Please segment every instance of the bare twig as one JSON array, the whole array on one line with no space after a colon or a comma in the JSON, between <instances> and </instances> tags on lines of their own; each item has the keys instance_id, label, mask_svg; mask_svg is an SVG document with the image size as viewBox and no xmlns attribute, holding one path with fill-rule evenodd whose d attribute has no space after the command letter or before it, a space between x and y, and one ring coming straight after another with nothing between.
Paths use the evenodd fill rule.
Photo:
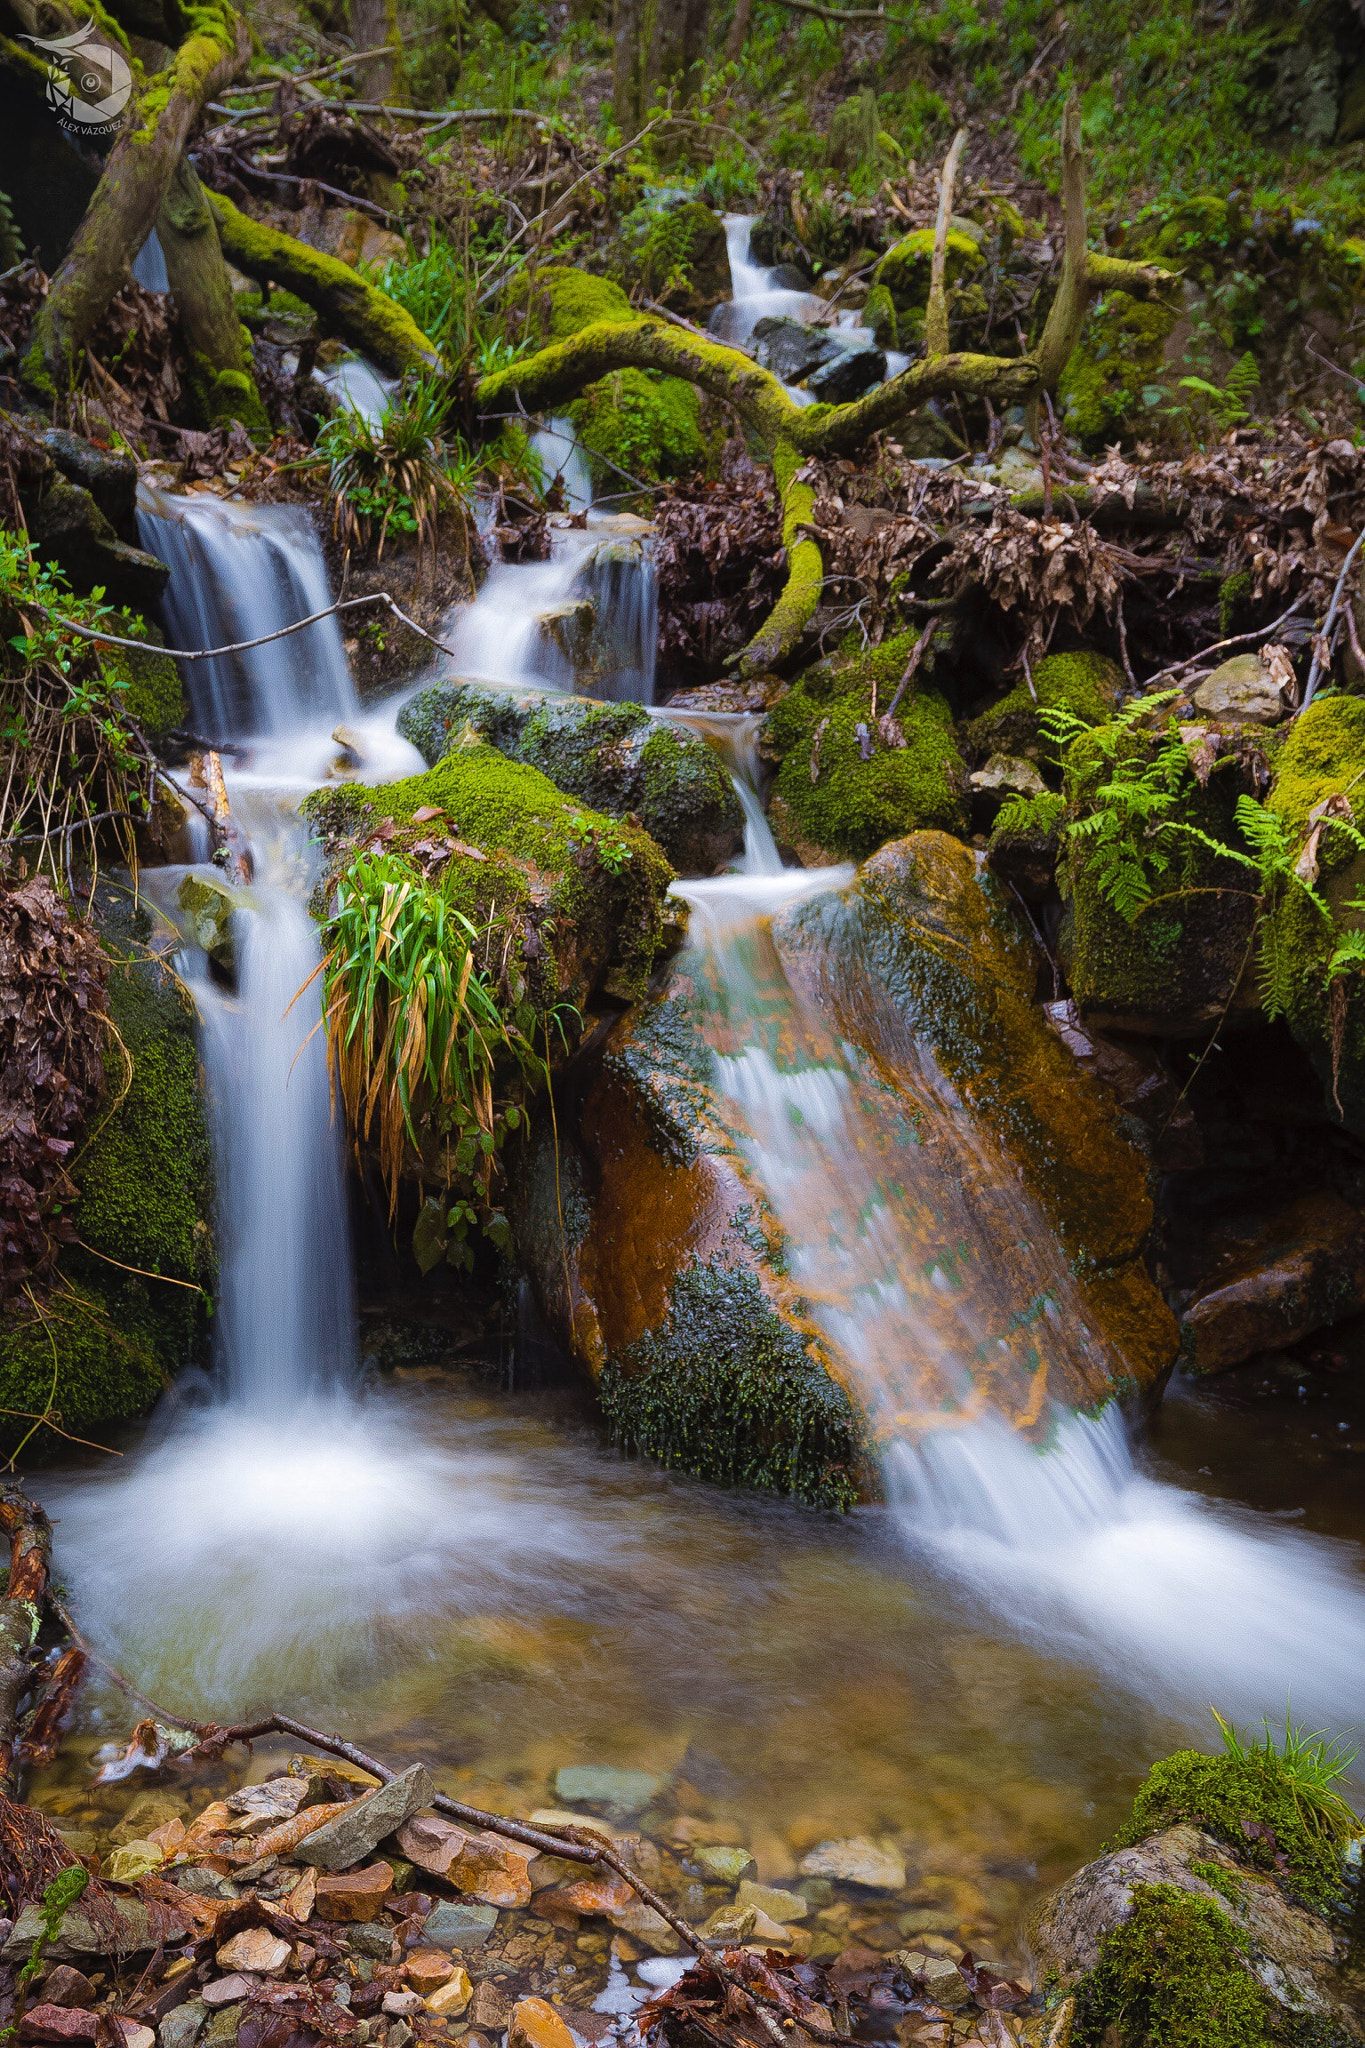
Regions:
<instances>
[{"instance_id":1,"label":"bare twig","mask_svg":"<svg viewBox=\"0 0 1365 2048\"><path fill-rule=\"evenodd\" d=\"M949 351L949 328L945 282L947 245L957 171L967 137L967 130L962 126L955 135L940 173L939 201L931 263L931 271L925 323L925 354L930 357L944 357Z\"/></svg>"},{"instance_id":2,"label":"bare twig","mask_svg":"<svg viewBox=\"0 0 1365 2048\"><path fill-rule=\"evenodd\" d=\"M1308 599L1301 596L1286 610L1267 626L1217 641L1184 661L1170 666L1148 678L1142 686L1148 692L1158 684L1178 679L1207 660L1209 656L1233 648L1253 645L1269 637L1302 611Z\"/></svg>"},{"instance_id":3,"label":"bare twig","mask_svg":"<svg viewBox=\"0 0 1365 2048\"><path fill-rule=\"evenodd\" d=\"M1349 573L1365 542L1365 529L1362 529L1350 549L1341 568L1321 632L1315 642L1313 655L1300 709L1306 709L1312 701L1322 670L1328 660L1338 613Z\"/></svg>"},{"instance_id":4,"label":"bare twig","mask_svg":"<svg viewBox=\"0 0 1365 2048\"><path fill-rule=\"evenodd\" d=\"M289 636L330 616L373 603L381 603L399 620L441 652L453 654L455 650L428 633L406 614L389 594L381 592L340 601L264 636L203 650L156 649L177 661L205 660L249 650ZM82 625L35 604L33 609L40 610L57 624L88 640L146 651L148 643L115 635Z\"/></svg>"}]
</instances>

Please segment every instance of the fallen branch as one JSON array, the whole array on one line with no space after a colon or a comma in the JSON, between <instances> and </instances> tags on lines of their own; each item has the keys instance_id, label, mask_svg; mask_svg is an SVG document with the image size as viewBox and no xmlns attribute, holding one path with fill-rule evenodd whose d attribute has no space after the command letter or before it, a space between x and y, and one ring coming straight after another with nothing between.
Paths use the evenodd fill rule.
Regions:
<instances>
[{"instance_id":1,"label":"fallen branch","mask_svg":"<svg viewBox=\"0 0 1365 2048\"><path fill-rule=\"evenodd\" d=\"M1365 528L1352 545L1342 565L1321 632L1316 638L1301 709L1306 709L1312 701L1321 674L1330 659L1333 632L1350 570L1365 543Z\"/></svg>"},{"instance_id":2,"label":"fallen branch","mask_svg":"<svg viewBox=\"0 0 1365 2048\"><path fill-rule=\"evenodd\" d=\"M452 654L456 651L424 630L403 611L389 594L380 592L339 601L317 612L258 638L207 649L191 650L158 647L155 651L178 661L206 660L253 649L296 633L330 616L372 603L382 603L399 620L441 652ZM55 623L85 639L147 652L147 643L91 628L35 604L31 607L40 611ZM241 748L231 747L221 750L239 752Z\"/></svg>"},{"instance_id":3,"label":"fallen branch","mask_svg":"<svg viewBox=\"0 0 1365 2048\"><path fill-rule=\"evenodd\" d=\"M1143 692L1149 692L1159 684L1176 680L1204 662L1212 655L1235 648L1254 645L1264 640L1302 612L1307 599L1300 596L1291 606L1268 625L1242 634L1217 641L1180 663L1168 667L1149 677L1142 686Z\"/></svg>"}]
</instances>

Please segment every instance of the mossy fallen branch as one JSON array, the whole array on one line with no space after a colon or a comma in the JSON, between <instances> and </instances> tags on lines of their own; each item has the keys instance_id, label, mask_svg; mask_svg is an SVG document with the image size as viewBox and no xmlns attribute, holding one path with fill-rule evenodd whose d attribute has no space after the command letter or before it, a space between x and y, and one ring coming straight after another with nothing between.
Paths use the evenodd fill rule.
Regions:
<instances>
[{"instance_id":1,"label":"mossy fallen branch","mask_svg":"<svg viewBox=\"0 0 1365 2048\"><path fill-rule=\"evenodd\" d=\"M311 306L341 339L393 376L441 367L440 354L404 308L342 261L245 215L223 194L208 191L206 196L215 216L224 253L233 264L260 283L283 287Z\"/></svg>"}]
</instances>

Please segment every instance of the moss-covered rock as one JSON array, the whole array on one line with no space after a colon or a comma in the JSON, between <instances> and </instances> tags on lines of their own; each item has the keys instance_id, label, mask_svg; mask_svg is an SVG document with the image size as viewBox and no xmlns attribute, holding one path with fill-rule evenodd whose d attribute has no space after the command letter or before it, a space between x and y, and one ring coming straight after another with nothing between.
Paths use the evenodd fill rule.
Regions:
<instances>
[{"instance_id":1,"label":"moss-covered rock","mask_svg":"<svg viewBox=\"0 0 1365 2048\"><path fill-rule=\"evenodd\" d=\"M549 265L534 272L518 272L506 296L510 313L524 324L528 336L538 347L564 340L585 327L601 321L628 322L636 316L624 291L613 281L576 268Z\"/></svg>"},{"instance_id":2,"label":"moss-covered rock","mask_svg":"<svg viewBox=\"0 0 1365 2048\"><path fill-rule=\"evenodd\" d=\"M1129 1138L1114 1100L1050 1030L1035 1001L1042 965L1035 943L979 855L942 833L922 832L885 847L864 865L848 896L822 895L797 904L774 922L774 939L788 973L831 1017L843 1041L863 1049L871 1071L910 1096L927 1055L966 1120L946 1119L934 1094L920 1095L914 1117L926 1155L903 1205L907 1219L923 1216L928 1263L934 1244L961 1243L957 1283L971 1291L974 1327L992 1332L969 1361L955 1357L1000 1412L1036 1422L1047 1413L1042 1393L1073 1408L1159 1388L1177 1353L1176 1324L1141 1263L1153 1213L1144 1159ZM970 1222L952 1224L952 1189L963 1190ZM947 1191L929 1201L935 1171Z\"/></svg>"},{"instance_id":3,"label":"moss-covered rock","mask_svg":"<svg viewBox=\"0 0 1365 2048\"><path fill-rule=\"evenodd\" d=\"M1042 711L1061 708L1092 725L1104 724L1117 706L1125 682L1121 670L1109 657L1090 651L1045 656L1032 670L1032 689L1023 681L985 712L968 722L963 729L963 750L973 762L1000 753L1056 763L1058 750L1046 740L1039 722Z\"/></svg>"},{"instance_id":4,"label":"moss-covered rock","mask_svg":"<svg viewBox=\"0 0 1365 2048\"><path fill-rule=\"evenodd\" d=\"M1138 300L1124 291L1112 291L1091 308L1082 338L1066 365L1058 389L1066 424L1083 442L1097 444L1135 426L1159 389L1157 382L1165 365L1166 345L1176 323L1176 309L1155 300Z\"/></svg>"},{"instance_id":5,"label":"moss-covered rock","mask_svg":"<svg viewBox=\"0 0 1365 2048\"><path fill-rule=\"evenodd\" d=\"M1046 895L1054 879L1059 849L1059 833L1066 811L1065 799L1058 794L1049 792L1029 797L1015 795L1007 799L996 816L988 844L988 860L993 871L1018 890L1027 900L1036 901Z\"/></svg>"},{"instance_id":6,"label":"moss-covered rock","mask_svg":"<svg viewBox=\"0 0 1365 2048\"><path fill-rule=\"evenodd\" d=\"M897 346L898 336L897 312L891 292L885 285L878 284L870 291L861 311L862 324L872 332L876 344L883 349L893 349Z\"/></svg>"},{"instance_id":7,"label":"moss-covered rock","mask_svg":"<svg viewBox=\"0 0 1365 2048\"><path fill-rule=\"evenodd\" d=\"M914 230L889 250L878 265L874 275L874 285L887 289L898 309L924 308L928 298L935 234L932 228ZM975 237L961 229L950 228L946 242L945 278L948 286L955 286L984 264L985 259Z\"/></svg>"},{"instance_id":8,"label":"moss-covered rock","mask_svg":"<svg viewBox=\"0 0 1365 2048\"><path fill-rule=\"evenodd\" d=\"M596 1380L605 1416L616 1435L635 1450L714 1481L775 1489L821 1507L849 1507L863 1484L863 1426L805 1303L784 1272L782 1235L744 1160L713 1081L710 1053L699 1032L690 972L684 959L665 989L618 1024L576 1078L576 1115L560 1119L558 1156L550 1133L538 1126L524 1161L512 1202L517 1242L550 1326Z\"/></svg>"},{"instance_id":9,"label":"moss-covered rock","mask_svg":"<svg viewBox=\"0 0 1365 2048\"><path fill-rule=\"evenodd\" d=\"M1365 897L1365 856L1358 853L1346 832L1327 822L1319 838L1317 893L1331 915L1323 917L1303 890L1288 886L1278 894L1264 948L1292 1033L1309 1056L1322 1081L1329 1113L1357 1135L1365 1135L1365 968L1355 964L1331 979L1329 966L1342 940L1365 930L1365 916L1355 905ZM1345 795L1358 824L1365 813L1365 701L1352 696L1320 697L1292 722L1276 757L1274 779L1266 802L1282 821L1291 846L1297 850L1309 837L1311 812L1329 796Z\"/></svg>"},{"instance_id":10,"label":"moss-covered rock","mask_svg":"<svg viewBox=\"0 0 1365 2048\"><path fill-rule=\"evenodd\" d=\"M588 387L566 412L588 460L595 485L602 491L627 491L632 482L654 482L690 474L701 465L705 452L698 395L691 383L627 367Z\"/></svg>"},{"instance_id":11,"label":"moss-covered rock","mask_svg":"<svg viewBox=\"0 0 1365 2048\"><path fill-rule=\"evenodd\" d=\"M946 699L929 688L903 700L896 715L903 746L890 744L871 713L874 681L882 709L891 701L914 644L914 633L905 633L857 656L837 657L805 673L770 712L762 734L765 752L782 757L770 804L775 832L807 861L835 858L865 858L889 839L929 827L962 834L966 828L966 770L957 749ZM932 678L934 655L921 664L920 676Z\"/></svg>"},{"instance_id":12,"label":"moss-covered rock","mask_svg":"<svg viewBox=\"0 0 1365 2048\"><path fill-rule=\"evenodd\" d=\"M504 692L458 683L436 685L413 698L400 714L399 729L433 764L447 749L452 737L469 726L511 757L537 768L566 793L617 819L635 815L679 872L710 874L743 846L743 817L732 782L713 749L686 728L654 718L638 703L601 703L558 693L523 693L513 700Z\"/></svg>"},{"instance_id":13,"label":"moss-covered rock","mask_svg":"<svg viewBox=\"0 0 1365 2048\"><path fill-rule=\"evenodd\" d=\"M172 730L186 723L187 709L180 673L174 661L156 646L149 643L145 651L111 648L101 655L105 671L121 691L122 704L154 748L162 745Z\"/></svg>"},{"instance_id":14,"label":"moss-covered rock","mask_svg":"<svg viewBox=\"0 0 1365 2048\"><path fill-rule=\"evenodd\" d=\"M453 906L481 928L496 916L507 932L508 968L525 984L541 1012L567 1002L581 1010L599 986L631 1000L639 995L664 941L663 899L674 873L655 843L644 831L566 798L544 774L470 735L474 744L457 745L424 774L372 788L354 783L315 791L301 810L320 833L334 862L345 859L386 819L395 827L382 843L401 856L417 843L444 835L451 843L449 857L430 873ZM414 812L426 810L436 815L414 822Z\"/></svg>"},{"instance_id":15,"label":"moss-covered rock","mask_svg":"<svg viewBox=\"0 0 1365 2048\"><path fill-rule=\"evenodd\" d=\"M203 1110L193 1007L178 980L137 942L125 917L106 921L102 935L111 959L108 993L113 1032L105 1055L107 1093L70 1168L80 1193L75 1215L78 1242L61 1256L58 1283L46 1296L13 1309L0 1327L0 1405L28 1416L51 1410L62 1431L93 1437L148 1410L176 1371L202 1354L215 1271L211 1223L213 1192L212 1166ZM41 1428L25 1449L25 1459L48 1457L61 1448L62 1438ZM13 1446L29 1423L6 1416L2 1440Z\"/></svg>"}]
</instances>

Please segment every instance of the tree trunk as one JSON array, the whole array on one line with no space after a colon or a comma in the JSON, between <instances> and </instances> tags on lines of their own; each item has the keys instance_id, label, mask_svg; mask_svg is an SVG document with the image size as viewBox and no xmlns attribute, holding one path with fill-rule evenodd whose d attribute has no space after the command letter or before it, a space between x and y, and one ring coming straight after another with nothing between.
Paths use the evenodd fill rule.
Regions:
<instances>
[{"instance_id":1,"label":"tree trunk","mask_svg":"<svg viewBox=\"0 0 1365 2048\"><path fill-rule=\"evenodd\" d=\"M440 367L440 355L406 310L346 264L243 214L224 195L211 191L205 195L217 221L223 252L233 264L261 283L278 283L313 307L333 332L373 361L378 368L394 375Z\"/></svg>"},{"instance_id":2,"label":"tree trunk","mask_svg":"<svg viewBox=\"0 0 1365 2048\"><path fill-rule=\"evenodd\" d=\"M244 68L251 54L250 30L243 18L225 7L221 33L196 28L180 47L170 70L150 82L167 93L152 112L147 91L141 92L109 155L89 207L57 271L35 324L32 344L21 373L29 387L50 400L72 386L83 340L129 277L132 260L155 225L192 124L204 102L223 89ZM199 19L213 19L202 9Z\"/></svg>"},{"instance_id":3,"label":"tree trunk","mask_svg":"<svg viewBox=\"0 0 1365 2048\"><path fill-rule=\"evenodd\" d=\"M614 47L613 58L613 105L617 125L626 137L635 134L639 129L643 96L643 0L615 0L613 24Z\"/></svg>"},{"instance_id":4,"label":"tree trunk","mask_svg":"<svg viewBox=\"0 0 1365 2048\"><path fill-rule=\"evenodd\" d=\"M381 44L389 46L355 68L362 98L377 102L386 100L393 93L395 56L394 47L396 25L389 0L351 0L351 24L356 50L376 50Z\"/></svg>"},{"instance_id":5,"label":"tree trunk","mask_svg":"<svg viewBox=\"0 0 1365 2048\"><path fill-rule=\"evenodd\" d=\"M709 13L709 0L656 0L646 76L646 97L658 86L670 89L684 101L694 94L699 80Z\"/></svg>"},{"instance_id":6,"label":"tree trunk","mask_svg":"<svg viewBox=\"0 0 1365 2048\"><path fill-rule=\"evenodd\" d=\"M738 64L742 57L749 31L752 9L752 0L736 0L725 49L726 62Z\"/></svg>"},{"instance_id":7,"label":"tree trunk","mask_svg":"<svg viewBox=\"0 0 1365 2048\"><path fill-rule=\"evenodd\" d=\"M205 426L236 417L252 431L262 431L269 425L252 377L251 364L214 216L189 159L180 157L158 217L158 232L165 258L168 279L180 326L192 360L195 395Z\"/></svg>"}]
</instances>

